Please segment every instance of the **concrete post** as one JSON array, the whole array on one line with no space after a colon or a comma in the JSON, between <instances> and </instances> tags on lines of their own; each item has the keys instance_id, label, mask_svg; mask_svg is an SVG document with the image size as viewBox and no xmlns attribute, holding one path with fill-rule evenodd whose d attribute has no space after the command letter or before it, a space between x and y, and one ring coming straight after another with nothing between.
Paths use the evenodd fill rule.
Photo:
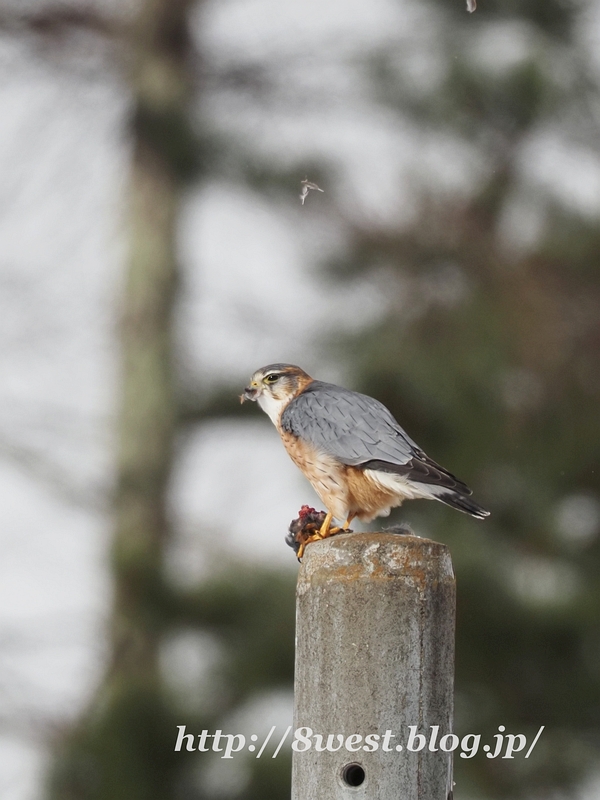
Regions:
<instances>
[{"instance_id":1,"label":"concrete post","mask_svg":"<svg viewBox=\"0 0 600 800\"><path fill-rule=\"evenodd\" d=\"M386 533L342 534L308 545L298 578L294 729L311 728L300 733L307 741L297 738L293 759L292 800L445 800L452 797L452 753L440 749L441 738L452 732L454 655L455 583L449 551L444 545L414 536ZM446 750L452 750L452 739L443 740ZM416 734L426 737L423 748L416 751L421 741ZM370 733L381 738L364 741Z\"/></svg>"}]
</instances>

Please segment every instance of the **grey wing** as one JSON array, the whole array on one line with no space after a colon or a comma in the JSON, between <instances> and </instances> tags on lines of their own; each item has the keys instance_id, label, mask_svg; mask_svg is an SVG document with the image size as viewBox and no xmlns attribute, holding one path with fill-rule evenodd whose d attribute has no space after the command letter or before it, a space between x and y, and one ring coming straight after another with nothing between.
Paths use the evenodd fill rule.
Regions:
<instances>
[{"instance_id":1,"label":"grey wing","mask_svg":"<svg viewBox=\"0 0 600 800\"><path fill-rule=\"evenodd\" d=\"M427 456L405 432L384 405L375 399L331 384L314 381L286 407L281 418L282 428L328 453L345 465L396 473L416 482L443 486L466 495L471 493L467 486Z\"/></svg>"},{"instance_id":2,"label":"grey wing","mask_svg":"<svg viewBox=\"0 0 600 800\"><path fill-rule=\"evenodd\" d=\"M384 460L401 465L407 463L418 448L407 436L386 408L375 399L330 384L314 381L309 387L290 403L283 412L280 422L283 428L327 452L346 465L356 466L374 459Z\"/></svg>"}]
</instances>

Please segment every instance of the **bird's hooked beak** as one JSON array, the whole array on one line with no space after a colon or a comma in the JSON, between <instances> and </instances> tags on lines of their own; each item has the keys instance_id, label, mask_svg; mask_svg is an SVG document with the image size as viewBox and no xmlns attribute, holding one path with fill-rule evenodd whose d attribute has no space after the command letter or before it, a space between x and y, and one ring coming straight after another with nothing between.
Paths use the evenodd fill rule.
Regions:
<instances>
[{"instance_id":1,"label":"bird's hooked beak","mask_svg":"<svg viewBox=\"0 0 600 800\"><path fill-rule=\"evenodd\" d=\"M244 403L246 400L255 401L257 400L260 393L261 388L259 382L255 381L252 381L249 387L245 387L243 392L240 396L240 403Z\"/></svg>"}]
</instances>

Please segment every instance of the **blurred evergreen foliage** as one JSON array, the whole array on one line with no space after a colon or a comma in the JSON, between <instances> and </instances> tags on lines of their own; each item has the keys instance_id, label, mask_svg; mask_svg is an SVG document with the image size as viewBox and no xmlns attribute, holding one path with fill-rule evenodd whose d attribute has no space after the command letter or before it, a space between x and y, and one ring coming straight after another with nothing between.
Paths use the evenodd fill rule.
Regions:
<instances>
[{"instance_id":1,"label":"blurred evergreen foliage","mask_svg":"<svg viewBox=\"0 0 600 800\"><path fill-rule=\"evenodd\" d=\"M441 17L434 55L442 65L435 80L415 81L397 48L381 49L364 60L377 101L430 136L450 137L469 146L478 167L470 192L425 186L417 196L411 222L384 225L346 220L346 246L326 272L330 281L371 280L383 289L385 311L370 329L332 345L347 365L354 387L380 398L429 454L469 483L493 516L482 524L435 503L410 504L400 513L420 533L450 543L458 580L457 678L457 733L495 734L498 725L531 735L543 724L546 728L531 760L456 759L456 798L540 797L574 785L598 760L600 705L600 540L598 536L600 461L600 279L598 275L599 222L523 187L521 161L526 143L546 126L579 128L580 139L592 128L596 87L573 40L583 4L556 0L481 0L477 14L467 15L461 0L432 0L431 7ZM233 566L186 593L173 588L163 574L170 529L162 505L153 518L159 528L148 566L143 552L128 551L129 573L114 563L118 586L115 619L126 612L131 640L148 638L148 669L121 671L116 643L106 681L81 721L59 741L49 794L55 800L214 800L219 793L207 788L201 753L172 753L177 724L193 732L222 728L235 710L273 689L292 689L294 580L280 573ZM183 101L158 109L141 98L132 117L132 134L164 160L176 187L209 167L203 141L193 130ZM159 662L160 649L175 632L200 632L216 643L218 658L205 679L213 689L202 701L184 703L168 686ZM286 800L289 796L289 757L247 761L248 778L226 796L238 800ZM527 45L519 57L496 69L473 56L473 43L506 24ZM208 414L236 412L217 394L200 401L186 394L173 411L172 424L200 423ZM258 192L287 185L296 164L283 171L245 156L242 171ZM531 206L540 221L538 234L522 247L512 242L509 221ZM222 142L211 150L213 174L230 155ZM170 470L173 436L164 449L163 492Z\"/></svg>"},{"instance_id":2,"label":"blurred evergreen foliage","mask_svg":"<svg viewBox=\"0 0 600 800\"><path fill-rule=\"evenodd\" d=\"M204 787L203 769L215 763L204 753L174 750L179 724L197 737L205 730L237 733L223 722L237 709L257 697L273 691L290 689L293 678L295 585L294 575L266 569L247 570L243 564L227 563L216 568L213 575L194 590L180 591L159 582L154 587L154 628L165 649L176 637L203 632L202 647L210 640L217 646L217 657L195 685L177 686L157 676L151 681L119 674L115 680L105 682L86 715L59 743L49 785L50 797L62 800L212 800L218 793ZM249 774L243 794L245 800L289 797L291 761L289 752L282 752L276 760L271 758L272 749L260 760L241 754L237 761L246 760ZM224 764L233 768L231 760Z\"/></svg>"},{"instance_id":3,"label":"blurred evergreen foliage","mask_svg":"<svg viewBox=\"0 0 600 800\"><path fill-rule=\"evenodd\" d=\"M354 387L381 399L429 454L467 481L493 516L483 524L431 504L410 504L400 512L420 533L445 540L451 545L458 585L456 732L496 733L498 725L530 734L547 726L530 761L456 760L456 795L483 798L546 796L560 787L568 790L598 759L600 707L600 503L600 274L598 268L599 221L541 193L524 195L522 163L524 147L543 129L567 130L597 151L588 123L594 116L593 82L584 58L573 41L578 6L570 2L482 3L474 18L461 17L460 3L438 2L448 20L438 47L446 62L438 82L420 92L397 76L394 53L386 53L373 61L382 101L403 116L408 113L428 133L458 136L483 164L470 192L448 192L429 185L419 196L411 223L399 225L350 224L347 253L329 266L331 280L375 280L385 291L387 310L372 327L336 345L350 367ZM507 24L527 35L529 46L512 64L486 69L473 57L472 44L495 24ZM530 206L539 214L539 230L523 247L511 240L508 214Z\"/></svg>"}]
</instances>

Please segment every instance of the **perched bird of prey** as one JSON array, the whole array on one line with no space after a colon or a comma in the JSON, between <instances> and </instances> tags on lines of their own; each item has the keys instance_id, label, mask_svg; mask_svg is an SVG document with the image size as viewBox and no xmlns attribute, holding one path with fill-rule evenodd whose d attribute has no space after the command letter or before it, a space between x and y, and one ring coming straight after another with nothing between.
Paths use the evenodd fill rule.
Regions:
<instances>
[{"instance_id":1,"label":"perched bird of prey","mask_svg":"<svg viewBox=\"0 0 600 800\"><path fill-rule=\"evenodd\" d=\"M480 519L487 517L490 513L470 499L471 491L465 484L427 456L406 433L385 406L376 399L338 386L313 379L299 367L288 364L271 364L256 371L239 399L256 401L274 423L291 458L309 480L328 512L319 530L310 540L320 539L347 529L354 518L366 521L386 515L405 500L421 498L434 499ZM333 518L343 522L342 528L331 526Z\"/></svg>"}]
</instances>

